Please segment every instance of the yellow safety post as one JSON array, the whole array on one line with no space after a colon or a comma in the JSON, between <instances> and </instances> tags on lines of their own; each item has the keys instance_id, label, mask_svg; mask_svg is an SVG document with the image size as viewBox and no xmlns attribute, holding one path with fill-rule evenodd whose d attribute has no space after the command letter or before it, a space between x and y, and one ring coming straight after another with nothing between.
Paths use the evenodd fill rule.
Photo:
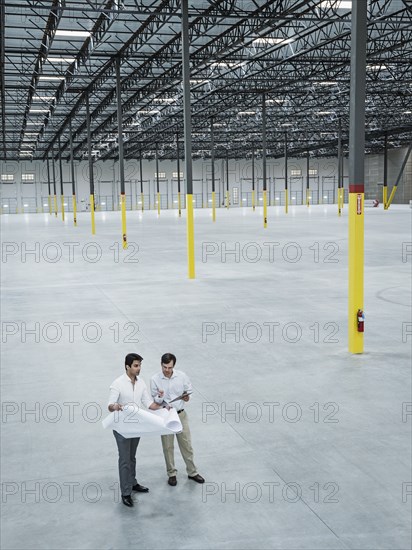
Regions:
<instances>
[{"instance_id":1,"label":"yellow safety post","mask_svg":"<svg viewBox=\"0 0 412 550\"><path fill-rule=\"evenodd\" d=\"M50 194L48 197L49 214L52 215L52 198Z\"/></svg>"},{"instance_id":2,"label":"yellow safety post","mask_svg":"<svg viewBox=\"0 0 412 550\"><path fill-rule=\"evenodd\" d=\"M216 204L215 193L213 190L212 195L212 219L214 223L216 220Z\"/></svg>"},{"instance_id":3,"label":"yellow safety post","mask_svg":"<svg viewBox=\"0 0 412 550\"><path fill-rule=\"evenodd\" d=\"M306 189L306 204L308 208L310 205L309 190L310 189Z\"/></svg>"},{"instance_id":4,"label":"yellow safety post","mask_svg":"<svg viewBox=\"0 0 412 550\"><path fill-rule=\"evenodd\" d=\"M285 189L285 213L288 213L288 189Z\"/></svg>"},{"instance_id":5,"label":"yellow safety post","mask_svg":"<svg viewBox=\"0 0 412 550\"><path fill-rule=\"evenodd\" d=\"M144 195L145 194L141 193L141 209L143 213L144 210Z\"/></svg>"},{"instance_id":6,"label":"yellow safety post","mask_svg":"<svg viewBox=\"0 0 412 550\"><path fill-rule=\"evenodd\" d=\"M58 212L58 205L57 200L57 196L55 193L54 198L54 207L55 215L57 218Z\"/></svg>"},{"instance_id":7,"label":"yellow safety post","mask_svg":"<svg viewBox=\"0 0 412 550\"><path fill-rule=\"evenodd\" d=\"M158 214L160 217L160 192L158 192L157 195L157 206Z\"/></svg>"},{"instance_id":8,"label":"yellow safety post","mask_svg":"<svg viewBox=\"0 0 412 550\"><path fill-rule=\"evenodd\" d=\"M341 189L339 186L337 196L338 212L338 216L341 216Z\"/></svg>"},{"instance_id":9,"label":"yellow safety post","mask_svg":"<svg viewBox=\"0 0 412 550\"><path fill-rule=\"evenodd\" d=\"M263 206L264 228L267 228L267 191L265 190L263 190Z\"/></svg>"},{"instance_id":10,"label":"yellow safety post","mask_svg":"<svg viewBox=\"0 0 412 550\"><path fill-rule=\"evenodd\" d=\"M125 193L121 193L120 198L121 205L122 227L122 241L123 249L126 249L128 246L127 241L126 220L126 198Z\"/></svg>"},{"instance_id":11,"label":"yellow safety post","mask_svg":"<svg viewBox=\"0 0 412 550\"><path fill-rule=\"evenodd\" d=\"M348 327L349 351L352 353L363 353L363 332L358 332L357 321L357 313L359 309L363 311L364 293L364 192L356 192L356 187L363 190L363 186L358 186L354 185L350 187L355 191L349 191L349 256L348 260L349 280L348 311Z\"/></svg>"},{"instance_id":12,"label":"yellow safety post","mask_svg":"<svg viewBox=\"0 0 412 550\"><path fill-rule=\"evenodd\" d=\"M64 197L65 196L61 195L61 209L62 217L62 221L65 221L65 216L64 201Z\"/></svg>"},{"instance_id":13,"label":"yellow safety post","mask_svg":"<svg viewBox=\"0 0 412 550\"><path fill-rule=\"evenodd\" d=\"M390 196L387 202L387 209L389 208L392 202L396 192L397 188L396 184L392 189Z\"/></svg>"},{"instance_id":14,"label":"yellow safety post","mask_svg":"<svg viewBox=\"0 0 412 550\"><path fill-rule=\"evenodd\" d=\"M96 231L95 230L95 218L94 199L94 195L92 194L90 194L90 204L91 218L91 222L92 234L94 235Z\"/></svg>"},{"instance_id":15,"label":"yellow safety post","mask_svg":"<svg viewBox=\"0 0 412 550\"><path fill-rule=\"evenodd\" d=\"M226 194L226 208L229 209L229 192L227 189Z\"/></svg>"},{"instance_id":16,"label":"yellow safety post","mask_svg":"<svg viewBox=\"0 0 412 550\"><path fill-rule=\"evenodd\" d=\"M188 254L188 275L190 279L195 279L195 265L194 242L194 226L193 203L193 195L187 193L186 198L187 220L187 232Z\"/></svg>"},{"instance_id":17,"label":"yellow safety post","mask_svg":"<svg viewBox=\"0 0 412 550\"><path fill-rule=\"evenodd\" d=\"M252 190L252 208L254 212L255 210L255 205L256 207L255 200L255 190Z\"/></svg>"},{"instance_id":18,"label":"yellow safety post","mask_svg":"<svg viewBox=\"0 0 412 550\"><path fill-rule=\"evenodd\" d=\"M178 214L180 218L181 216L181 194L182 193L178 192Z\"/></svg>"},{"instance_id":19,"label":"yellow safety post","mask_svg":"<svg viewBox=\"0 0 412 550\"><path fill-rule=\"evenodd\" d=\"M77 210L76 195L73 194L72 198L73 208L73 219L74 225L76 228L77 224Z\"/></svg>"},{"instance_id":20,"label":"yellow safety post","mask_svg":"<svg viewBox=\"0 0 412 550\"><path fill-rule=\"evenodd\" d=\"M384 210L387 210L388 208L387 201L388 203L387 192L387 187L385 184L383 187L383 202Z\"/></svg>"}]
</instances>

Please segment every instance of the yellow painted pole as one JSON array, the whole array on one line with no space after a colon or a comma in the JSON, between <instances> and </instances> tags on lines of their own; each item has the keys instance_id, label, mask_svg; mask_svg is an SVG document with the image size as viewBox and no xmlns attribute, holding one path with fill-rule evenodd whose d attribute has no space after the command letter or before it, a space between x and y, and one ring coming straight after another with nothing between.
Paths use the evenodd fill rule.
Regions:
<instances>
[{"instance_id":1,"label":"yellow painted pole","mask_svg":"<svg viewBox=\"0 0 412 550\"><path fill-rule=\"evenodd\" d=\"M227 189L226 194L226 208L229 209L229 192Z\"/></svg>"},{"instance_id":2,"label":"yellow painted pole","mask_svg":"<svg viewBox=\"0 0 412 550\"><path fill-rule=\"evenodd\" d=\"M338 195L337 199L338 205L338 216L341 216L341 197L342 199L341 192L341 188L338 188Z\"/></svg>"},{"instance_id":3,"label":"yellow painted pole","mask_svg":"<svg viewBox=\"0 0 412 550\"><path fill-rule=\"evenodd\" d=\"M252 208L254 212L255 210L255 205L256 207L255 200L255 190L252 190Z\"/></svg>"},{"instance_id":4,"label":"yellow painted pole","mask_svg":"<svg viewBox=\"0 0 412 550\"><path fill-rule=\"evenodd\" d=\"M285 213L288 213L288 189L285 189Z\"/></svg>"},{"instance_id":5,"label":"yellow painted pole","mask_svg":"<svg viewBox=\"0 0 412 550\"><path fill-rule=\"evenodd\" d=\"M120 198L121 205L122 227L122 241L123 249L127 249L128 245L127 241L126 220L126 198L125 193L121 193Z\"/></svg>"},{"instance_id":6,"label":"yellow painted pole","mask_svg":"<svg viewBox=\"0 0 412 550\"><path fill-rule=\"evenodd\" d=\"M387 209L389 208L392 202L396 192L397 188L397 186L394 186L392 189L390 196L387 202Z\"/></svg>"},{"instance_id":7,"label":"yellow painted pole","mask_svg":"<svg viewBox=\"0 0 412 550\"><path fill-rule=\"evenodd\" d=\"M65 221L65 217L64 200L64 195L61 195L61 209L62 217L62 221Z\"/></svg>"},{"instance_id":8,"label":"yellow painted pole","mask_svg":"<svg viewBox=\"0 0 412 550\"><path fill-rule=\"evenodd\" d=\"M267 191L265 190L263 190L263 208L264 224L264 228L267 228Z\"/></svg>"},{"instance_id":9,"label":"yellow painted pole","mask_svg":"<svg viewBox=\"0 0 412 550\"><path fill-rule=\"evenodd\" d=\"M212 219L214 223L216 220L216 202L215 193L213 190L212 195Z\"/></svg>"},{"instance_id":10,"label":"yellow painted pole","mask_svg":"<svg viewBox=\"0 0 412 550\"><path fill-rule=\"evenodd\" d=\"M178 195L178 214L180 218L181 216L181 194L179 190Z\"/></svg>"},{"instance_id":11,"label":"yellow painted pole","mask_svg":"<svg viewBox=\"0 0 412 550\"><path fill-rule=\"evenodd\" d=\"M160 216L160 192L158 192L157 195L157 204L158 216Z\"/></svg>"},{"instance_id":12,"label":"yellow painted pole","mask_svg":"<svg viewBox=\"0 0 412 550\"><path fill-rule=\"evenodd\" d=\"M388 200L387 195L387 186L383 186L383 205L385 210L389 209L388 208L387 203Z\"/></svg>"},{"instance_id":13,"label":"yellow painted pole","mask_svg":"<svg viewBox=\"0 0 412 550\"><path fill-rule=\"evenodd\" d=\"M76 228L77 224L77 209L76 196L74 193L72 197L73 211L73 219L74 225Z\"/></svg>"},{"instance_id":14,"label":"yellow painted pole","mask_svg":"<svg viewBox=\"0 0 412 550\"><path fill-rule=\"evenodd\" d=\"M348 260L349 282L348 311L348 329L349 351L352 353L363 353L363 332L358 332L357 327L357 313L359 309L363 311L364 305L364 200L364 193L349 192L349 256Z\"/></svg>"},{"instance_id":15,"label":"yellow painted pole","mask_svg":"<svg viewBox=\"0 0 412 550\"><path fill-rule=\"evenodd\" d=\"M95 230L95 219L94 200L94 195L92 194L90 194L90 206L91 218L91 222L92 234L94 235L96 231Z\"/></svg>"},{"instance_id":16,"label":"yellow painted pole","mask_svg":"<svg viewBox=\"0 0 412 550\"><path fill-rule=\"evenodd\" d=\"M144 210L144 195L145 194L141 193L141 209L143 213Z\"/></svg>"},{"instance_id":17,"label":"yellow painted pole","mask_svg":"<svg viewBox=\"0 0 412 550\"><path fill-rule=\"evenodd\" d=\"M55 215L57 218L58 212L58 205L57 200L57 196L55 193L54 198L54 207Z\"/></svg>"},{"instance_id":18,"label":"yellow painted pole","mask_svg":"<svg viewBox=\"0 0 412 550\"><path fill-rule=\"evenodd\" d=\"M48 197L49 214L52 215L52 198L50 194Z\"/></svg>"},{"instance_id":19,"label":"yellow painted pole","mask_svg":"<svg viewBox=\"0 0 412 550\"><path fill-rule=\"evenodd\" d=\"M193 194L187 194L186 197L187 221L187 232L188 254L188 275L190 279L195 279L195 265L194 242L194 226L193 203Z\"/></svg>"},{"instance_id":20,"label":"yellow painted pole","mask_svg":"<svg viewBox=\"0 0 412 550\"><path fill-rule=\"evenodd\" d=\"M310 206L309 193L309 189L306 189L306 204L308 208Z\"/></svg>"}]
</instances>

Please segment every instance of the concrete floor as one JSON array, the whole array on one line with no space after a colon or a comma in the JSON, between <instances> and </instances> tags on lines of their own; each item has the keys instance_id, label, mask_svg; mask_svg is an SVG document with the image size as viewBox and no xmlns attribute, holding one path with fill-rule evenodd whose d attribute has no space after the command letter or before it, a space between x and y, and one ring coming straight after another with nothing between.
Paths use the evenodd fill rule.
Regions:
<instances>
[{"instance_id":1,"label":"concrete floor","mask_svg":"<svg viewBox=\"0 0 412 550\"><path fill-rule=\"evenodd\" d=\"M212 224L210 211L195 211L197 279L187 280L186 221L174 211L128 213L129 251L119 251L120 213L96 213L96 235L91 237L89 214L80 214L78 228L73 227L71 213L65 223L50 215L2 215L3 256L2 261L2 499L3 513L1 543L2 549L363 549L408 549L411 545L411 424L411 264L411 225L411 209L394 205L389 211L367 209L365 223L365 354L353 356L347 350L347 207L339 219L334 206L292 207L287 217L280 208L269 208L269 227L263 230L261 210L218 210L216 224ZM142 376L147 382L160 367L160 355L170 350L178 356L177 367L189 374L195 390L188 407L196 462L207 482L202 486L187 479L182 459L177 451L178 486L168 487L159 437L142 439L138 452L138 481L150 487L150 493L137 496L133 510L119 503L116 445L112 433L102 428L110 382L123 372L124 355L134 350L144 357Z\"/></svg>"}]
</instances>

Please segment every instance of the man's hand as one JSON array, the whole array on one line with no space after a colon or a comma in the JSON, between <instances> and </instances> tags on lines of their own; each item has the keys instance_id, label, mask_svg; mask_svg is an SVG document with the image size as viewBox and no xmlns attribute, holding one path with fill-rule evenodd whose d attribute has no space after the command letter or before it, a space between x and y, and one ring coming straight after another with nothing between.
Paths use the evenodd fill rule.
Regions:
<instances>
[{"instance_id":1,"label":"man's hand","mask_svg":"<svg viewBox=\"0 0 412 550\"><path fill-rule=\"evenodd\" d=\"M164 394L164 390L158 390L158 396L159 398L163 398Z\"/></svg>"},{"instance_id":2,"label":"man's hand","mask_svg":"<svg viewBox=\"0 0 412 550\"><path fill-rule=\"evenodd\" d=\"M183 401L188 402L190 398L190 396L188 395L184 395L182 398Z\"/></svg>"},{"instance_id":3,"label":"man's hand","mask_svg":"<svg viewBox=\"0 0 412 550\"><path fill-rule=\"evenodd\" d=\"M123 410L123 405L119 404L120 403L117 403L109 405L109 411L112 412L119 411Z\"/></svg>"}]
</instances>

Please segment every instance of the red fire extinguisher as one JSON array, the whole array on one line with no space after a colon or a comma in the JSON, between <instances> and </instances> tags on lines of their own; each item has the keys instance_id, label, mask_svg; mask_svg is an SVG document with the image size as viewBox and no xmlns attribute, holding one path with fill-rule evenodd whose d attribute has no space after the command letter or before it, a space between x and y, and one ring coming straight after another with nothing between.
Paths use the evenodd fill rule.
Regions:
<instances>
[{"instance_id":1,"label":"red fire extinguisher","mask_svg":"<svg viewBox=\"0 0 412 550\"><path fill-rule=\"evenodd\" d=\"M358 308L357 317L357 328L358 332L364 332L364 322L365 316L363 310L359 309Z\"/></svg>"}]
</instances>

